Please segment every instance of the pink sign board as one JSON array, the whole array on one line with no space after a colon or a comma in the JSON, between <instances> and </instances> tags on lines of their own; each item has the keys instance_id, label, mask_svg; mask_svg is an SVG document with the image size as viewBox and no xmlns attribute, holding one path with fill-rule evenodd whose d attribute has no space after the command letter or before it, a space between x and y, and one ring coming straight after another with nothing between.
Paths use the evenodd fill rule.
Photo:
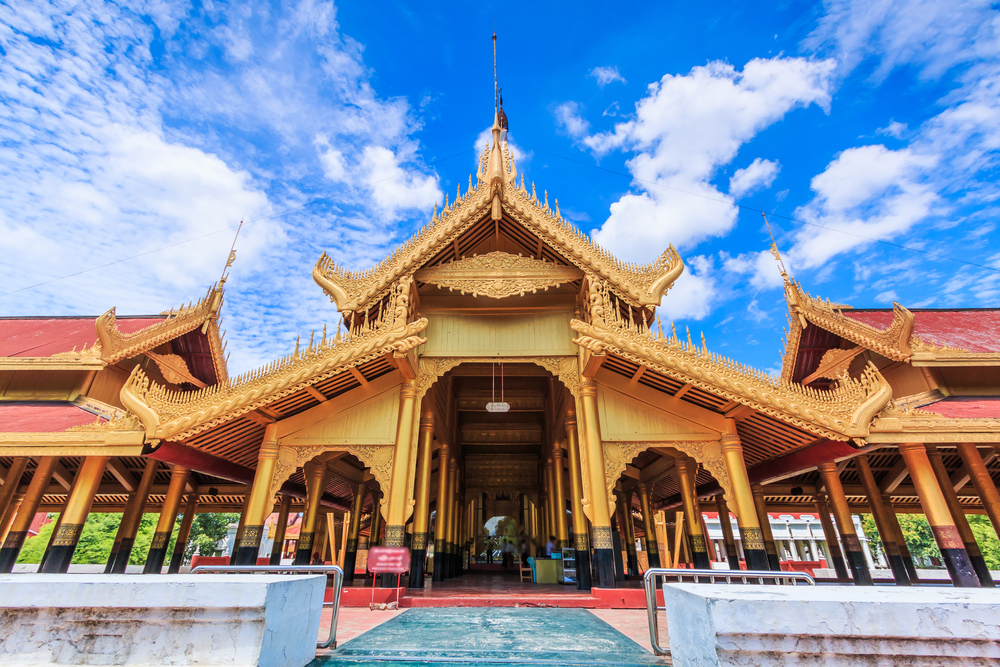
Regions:
<instances>
[{"instance_id":1,"label":"pink sign board","mask_svg":"<svg viewBox=\"0 0 1000 667\"><path fill-rule=\"evenodd\" d=\"M410 569L410 554L409 549L402 547L388 547L376 546L369 549L367 566L370 571L377 573L402 574Z\"/></svg>"}]
</instances>

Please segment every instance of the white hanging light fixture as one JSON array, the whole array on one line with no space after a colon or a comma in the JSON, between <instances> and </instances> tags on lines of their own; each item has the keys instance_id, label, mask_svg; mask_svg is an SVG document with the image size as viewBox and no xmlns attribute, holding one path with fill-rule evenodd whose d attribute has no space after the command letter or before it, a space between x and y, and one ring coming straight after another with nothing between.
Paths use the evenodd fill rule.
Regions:
<instances>
[{"instance_id":1,"label":"white hanging light fixture","mask_svg":"<svg viewBox=\"0 0 1000 667\"><path fill-rule=\"evenodd\" d=\"M492 401L486 404L486 410L491 413L505 413L509 411L510 407L509 403L504 401L503 386L503 365L501 362L501 402L495 402L495 376L496 364L493 364L493 372Z\"/></svg>"}]
</instances>

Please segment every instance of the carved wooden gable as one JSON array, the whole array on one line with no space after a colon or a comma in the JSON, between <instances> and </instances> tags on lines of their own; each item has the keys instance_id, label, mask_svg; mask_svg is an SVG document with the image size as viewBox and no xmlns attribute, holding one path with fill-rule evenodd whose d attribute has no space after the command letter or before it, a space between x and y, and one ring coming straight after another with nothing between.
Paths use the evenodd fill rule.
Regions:
<instances>
[{"instance_id":1,"label":"carved wooden gable","mask_svg":"<svg viewBox=\"0 0 1000 667\"><path fill-rule=\"evenodd\" d=\"M598 386L598 400L602 437L603 441L632 441L659 442L682 441L701 441L718 439L719 433L696 424L681 417L658 409L646 403L636 400L605 386Z\"/></svg>"},{"instance_id":2,"label":"carved wooden gable","mask_svg":"<svg viewBox=\"0 0 1000 667\"><path fill-rule=\"evenodd\" d=\"M327 417L300 432L282 440L282 445L301 446L340 445L394 445L395 438L399 400L399 386L391 389Z\"/></svg>"},{"instance_id":3,"label":"carved wooden gable","mask_svg":"<svg viewBox=\"0 0 1000 667\"><path fill-rule=\"evenodd\" d=\"M545 290L582 278L584 274L579 268L499 251L467 257L441 265L422 269L415 276L418 281L433 284L439 287L475 296L484 296L497 299Z\"/></svg>"}]
</instances>

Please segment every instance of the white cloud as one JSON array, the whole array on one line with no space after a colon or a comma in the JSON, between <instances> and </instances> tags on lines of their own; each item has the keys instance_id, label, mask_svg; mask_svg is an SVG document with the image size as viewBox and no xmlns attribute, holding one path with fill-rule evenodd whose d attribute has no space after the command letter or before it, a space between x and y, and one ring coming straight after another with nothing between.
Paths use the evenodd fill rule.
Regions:
<instances>
[{"instance_id":1,"label":"white cloud","mask_svg":"<svg viewBox=\"0 0 1000 667\"><path fill-rule=\"evenodd\" d=\"M617 66L603 67L598 66L591 70L590 75L596 79L598 84L602 88L609 83L616 82L626 83L626 80L621 75Z\"/></svg>"},{"instance_id":2,"label":"white cloud","mask_svg":"<svg viewBox=\"0 0 1000 667\"><path fill-rule=\"evenodd\" d=\"M892 303L898 300L898 296L895 290L889 290L878 294L875 298L876 301L882 303Z\"/></svg>"},{"instance_id":3,"label":"white cloud","mask_svg":"<svg viewBox=\"0 0 1000 667\"><path fill-rule=\"evenodd\" d=\"M577 102L570 101L558 105L555 110L555 114L557 125L569 136L575 139L579 139L587 135L590 130L590 123L580 115L580 106Z\"/></svg>"},{"instance_id":4,"label":"white cloud","mask_svg":"<svg viewBox=\"0 0 1000 667\"><path fill-rule=\"evenodd\" d=\"M747 167L736 171L730 181L729 194L737 200L748 194L751 194L759 190L768 188L772 185L780 170L780 164L776 161L771 161L757 158Z\"/></svg>"},{"instance_id":5,"label":"white cloud","mask_svg":"<svg viewBox=\"0 0 1000 667\"><path fill-rule=\"evenodd\" d=\"M714 275L714 266L711 258L699 255L687 258L685 270L664 298L658 311L670 320L693 319L698 320L703 319L711 313L717 294L717 284Z\"/></svg>"},{"instance_id":6,"label":"white cloud","mask_svg":"<svg viewBox=\"0 0 1000 667\"><path fill-rule=\"evenodd\" d=\"M899 139L909 130L907 124L898 122L893 120L884 128L879 128L876 132L877 135L887 135Z\"/></svg>"},{"instance_id":7,"label":"white cloud","mask_svg":"<svg viewBox=\"0 0 1000 667\"><path fill-rule=\"evenodd\" d=\"M514 159L519 172L528 164L533 156L533 152L525 149L514 141L509 131L506 139L507 145ZM474 164L477 165L484 149L492 145L492 125L481 131L474 143L473 148L473 152L475 160Z\"/></svg>"},{"instance_id":8,"label":"white cloud","mask_svg":"<svg viewBox=\"0 0 1000 667\"><path fill-rule=\"evenodd\" d=\"M828 108L834 62L781 57L751 60L741 72L728 63L716 62L694 69L687 75L666 75L648 88L648 95L637 103L634 119L616 125L613 131L587 136L582 141L599 157L615 149L636 153L627 163L639 192L628 193L610 207L610 217L594 235L595 239L623 258L642 261L650 259L670 243L690 246L708 237L726 234L734 225L737 211L731 196L722 193L710 182L719 166L730 163L742 145L766 127L780 120L790 109L816 104Z\"/></svg>"},{"instance_id":9,"label":"white cloud","mask_svg":"<svg viewBox=\"0 0 1000 667\"><path fill-rule=\"evenodd\" d=\"M399 210L414 209L430 209L436 201L442 200L443 195L438 185L438 177L403 171L396 156L390 149L371 145L364 150L361 163L374 199L378 207L389 216L395 216Z\"/></svg>"}]
</instances>

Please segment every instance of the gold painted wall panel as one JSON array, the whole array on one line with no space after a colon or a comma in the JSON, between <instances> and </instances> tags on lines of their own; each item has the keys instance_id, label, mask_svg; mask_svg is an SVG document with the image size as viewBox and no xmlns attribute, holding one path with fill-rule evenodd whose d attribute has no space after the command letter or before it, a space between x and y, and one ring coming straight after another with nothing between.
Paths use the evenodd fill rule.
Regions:
<instances>
[{"instance_id":1,"label":"gold painted wall panel","mask_svg":"<svg viewBox=\"0 0 1000 667\"><path fill-rule=\"evenodd\" d=\"M313 428L303 431L301 435L283 440L282 445L299 446L332 445L394 445L398 418L400 388L397 386L392 389L369 399L351 408L324 419Z\"/></svg>"},{"instance_id":2,"label":"gold painted wall panel","mask_svg":"<svg viewBox=\"0 0 1000 667\"><path fill-rule=\"evenodd\" d=\"M576 355L577 349L573 341L574 334L569 325L572 315L571 310L550 312L515 314L477 314L471 315L437 312L424 312L430 323L425 333L428 342L420 347L420 354L424 356L475 357Z\"/></svg>"},{"instance_id":3,"label":"gold painted wall panel","mask_svg":"<svg viewBox=\"0 0 1000 667\"><path fill-rule=\"evenodd\" d=\"M681 419L656 410L645 404L630 398L623 394L600 385L598 385L598 404L603 441L664 441L716 439L719 435Z\"/></svg>"}]
</instances>

